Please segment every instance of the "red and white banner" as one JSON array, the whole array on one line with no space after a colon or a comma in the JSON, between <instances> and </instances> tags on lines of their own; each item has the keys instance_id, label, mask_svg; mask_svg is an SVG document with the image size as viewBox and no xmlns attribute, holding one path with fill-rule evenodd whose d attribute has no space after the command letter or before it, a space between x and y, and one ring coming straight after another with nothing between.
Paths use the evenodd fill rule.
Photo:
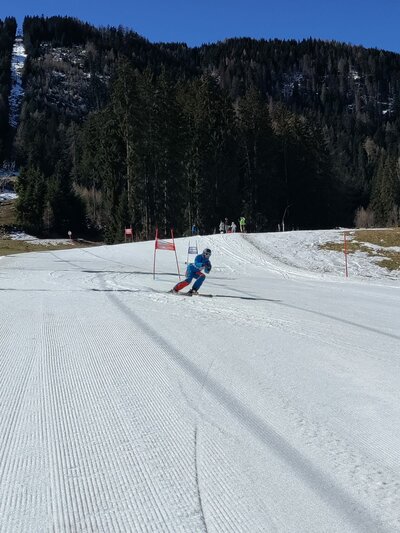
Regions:
<instances>
[{"instance_id":1,"label":"red and white banner","mask_svg":"<svg viewBox=\"0 0 400 533\"><path fill-rule=\"evenodd\" d=\"M156 238L155 244L155 248L158 249L175 251L176 250L175 245L173 242L170 242L165 240L161 240Z\"/></svg>"},{"instance_id":2,"label":"red and white banner","mask_svg":"<svg viewBox=\"0 0 400 533\"><path fill-rule=\"evenodd\" d=\"M180 274L179 267L174 240L173 230L171 228L171 236L172 242L158 238L158 228L156 229L155 242L154 254L153 267L153 279L155 279L156 259L156 251L157 249L161 250L174 251L175 253L177 267L179 279L180 279Z\"/></svg>"}]
</instances>

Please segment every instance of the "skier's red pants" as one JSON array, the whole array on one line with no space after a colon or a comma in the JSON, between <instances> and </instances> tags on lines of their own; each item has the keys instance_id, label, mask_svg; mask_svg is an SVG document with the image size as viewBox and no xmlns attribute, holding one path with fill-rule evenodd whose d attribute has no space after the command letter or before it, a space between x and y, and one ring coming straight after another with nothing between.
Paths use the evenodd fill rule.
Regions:
<instances>
[{"instance_id":1,"label":"skier's red pants","mask_svg":"<svg viewBox=\"0 0 400 533\"><path fill-rule=\"evenodd\" d=\"M175 291L179 291L185 287L189 285L189 282L185 281L187 280L184 280L175 285L174 289Z\"/></svg>"},{"instance_id":2,"label":"skier's red pants","mask_svg":"<svg viewBox=\"0 0 400 533\"><path fill-rule=\"evenodd\" d=\"M193 286L193 289L198 290L202 284L205 278L205 274L198 270L191 272L192 268L188 268L187 273L187 278L184 280L175 285L174 289L175 291L179 291L189 285L193 279L195 277L196 281Z\"/></svg>"}]
</instances>

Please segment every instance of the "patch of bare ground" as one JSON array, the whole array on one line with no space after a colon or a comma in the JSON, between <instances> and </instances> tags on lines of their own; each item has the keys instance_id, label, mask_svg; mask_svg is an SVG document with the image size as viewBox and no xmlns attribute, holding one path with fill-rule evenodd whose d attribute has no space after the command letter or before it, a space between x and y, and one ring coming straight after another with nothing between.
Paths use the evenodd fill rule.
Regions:
<instances>
[{"instance_id":1,"label":"patch of bare ground","mask_svg":"<svg viewBox=\"0 0 400 533\"><path fill-rule=\"evenodd\" d=\"M385 229L364 229L350 230L346 232L347 236L347 253L351 254L358 251L380 259L375 264L389 270L400 270L400 250L395 249L400 247L400 228L387 228ZM333 251L344 252L344 240L342 243L332 242L328 242L320 245L320 249Z\"/></svg>"}]
</instances>

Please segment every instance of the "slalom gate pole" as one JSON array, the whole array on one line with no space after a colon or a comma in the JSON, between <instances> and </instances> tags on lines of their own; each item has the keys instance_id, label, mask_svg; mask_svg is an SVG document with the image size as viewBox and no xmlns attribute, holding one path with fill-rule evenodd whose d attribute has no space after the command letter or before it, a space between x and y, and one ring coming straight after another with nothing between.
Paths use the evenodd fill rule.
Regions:
<instances>
[{"instance_id":1,"label":"slalom gate pole","mask_svg":"<svg viewBox=\"0 0 400 533\"><path fill-rule=\"evenodd\" d=\"M345 276L347 279L348 275L348 262L347 257L348 253L347 248L347 238L346 240L347 235L345 231L344 233L344 247L345 265Z\"/></svg>"},{"instance_id":2,"label":"slalom gate pole","mask_svg":"<svg viewBox=\"0 0 400 533\"><path fill-rule=\"evenodd\" d=\"M155 243L154 252L153 269L153 281L155 278L155 273L156 255L157 244L158 236L158 228L156 228Z\"/></svg>"},{"instance_id":3,"label":"slalom gate pole","mask_svg":"<svg viewBox=\"0 0 400 533\"><path fill-rule=\"evenodd\" d=\"M181 279L179 267L177 256L175 243L174 242L174 235L172 227L171 229L171 234L173 246L176 258L177 268L178 272L179 280Z\"/></svg>"}]
</instances>

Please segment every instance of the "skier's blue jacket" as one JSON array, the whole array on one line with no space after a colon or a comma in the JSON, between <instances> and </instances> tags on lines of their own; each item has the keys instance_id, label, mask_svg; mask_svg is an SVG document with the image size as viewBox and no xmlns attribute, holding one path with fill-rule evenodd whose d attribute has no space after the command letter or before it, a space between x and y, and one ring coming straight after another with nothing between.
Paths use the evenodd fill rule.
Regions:
<instances>
[{"instance_id":1,"label":"skier's blue jacket","mask_svg":"<svg viewBox=\"0 0 400 533\"><path fill-rule=\"evenodd\" d=\"M200 273L204 269L205 273L209 273L212 267L209 259L201 254L198 254L195 259L194 262L188 265L186 272L187 281L191 281L195 277L199 277L199 275L205 275Z\"/></svg>"}]
</instances>

